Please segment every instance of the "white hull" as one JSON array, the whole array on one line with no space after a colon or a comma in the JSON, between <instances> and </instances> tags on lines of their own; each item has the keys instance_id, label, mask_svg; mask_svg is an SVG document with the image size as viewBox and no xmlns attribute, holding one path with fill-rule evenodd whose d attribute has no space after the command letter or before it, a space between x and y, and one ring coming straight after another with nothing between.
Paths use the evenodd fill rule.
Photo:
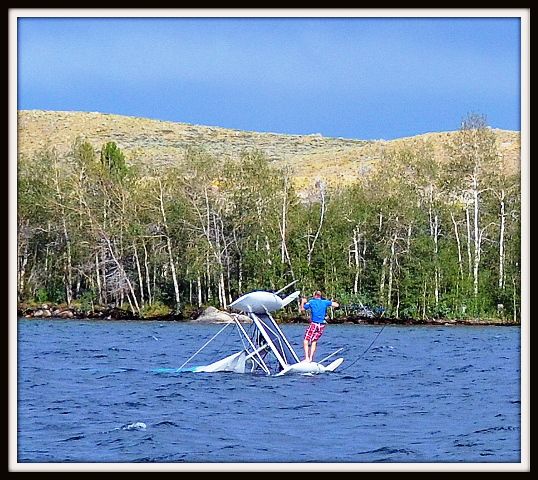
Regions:
<instances>
[{"instance_id":1,"label":"white hull","mask_svg":"<svg viewBox=\"0 0 538 480\"><path fill-rule=\"evenodd\" d=\"M189 369L190 372L205 373L220 372L225 371L239 373L245 373L253 370L245 364L245 352L238 352L221 360L205 366L197 366ZM328 365L322 365L322 363L302 361L285 367L273 376L280 376L290 374L296 374L311 375L332 372L343 362L344 358L338 358Z\"/></svg>"},{"instance_id":2,"label":"white hull","mask_svg":"<svg viewBox=\"0 0 538 480\"><path fill-rule=\"evenodd\" d=\"M299 290L295 292L283 299L274 293L265 291L256 291L242 296L230 304L230 308L246 313L264 313L273 312L282 308L298 297L300 293Z\"/></svg>"},{"instance_id":3,"label":"white hull","mask_svg":"<svg viewBox=\"0 0 538 480\"><path fill-rule=\"evenodd\" d=\"M330 363L329 365L325 366L319 363L313 362L302 361L298 363L289 366L285 368L276 375L277 376L288 374L316 374L323 373L332 372L343 362L344 358L339 358Z\"/></svg>"}]
</instances>

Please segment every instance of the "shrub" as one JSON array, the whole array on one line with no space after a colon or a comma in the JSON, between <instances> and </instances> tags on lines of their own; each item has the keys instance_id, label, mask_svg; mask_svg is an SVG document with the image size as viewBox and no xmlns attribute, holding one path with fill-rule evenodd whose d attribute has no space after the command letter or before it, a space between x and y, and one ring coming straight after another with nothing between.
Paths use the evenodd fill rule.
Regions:
<instances>
[{"instance_id":1,"label":"shrub","mask_svg":"<svg viewBox=\"0 0 538 480\"><path fill-rule=\"evenodd\" d=\"M147 319L151 318L164 317L168 316L172 313L172 309L166 305L158 301L157 301L149 305L146 305L141 308L140 314L141 318Z\"/></svg>"}]
</instances>

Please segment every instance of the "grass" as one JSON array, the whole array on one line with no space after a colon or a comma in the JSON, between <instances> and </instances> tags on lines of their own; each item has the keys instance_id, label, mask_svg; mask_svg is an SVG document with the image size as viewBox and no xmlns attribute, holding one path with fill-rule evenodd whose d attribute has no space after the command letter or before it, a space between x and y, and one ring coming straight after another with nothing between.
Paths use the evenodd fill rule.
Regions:
<instances>
[{"instance_id":1,"label":"grass","mask_svg":"<svg viewBox=\"0 0 538 480\"><path fill-rule=\"evenodd\" d=\"M47 146L53 146L62 156L69 152L75 139L79 137L91 143L98 152L107 141L114 141L124 153L127 162L160 168L173 164L184 157L186 149L190 146L201 148L217 158L238 156L246 149L260 149L277 166L291 166L295 187L304 192L320 177L330 185L343 185L352 183L369 171L371 167L383 157L384 152L390 149L412 146L427 141L433 144L435 155L444 156L443 143L457 132L436 132L392 140L367 140L324 137L320 135L288 135L273 133L263 133L140 118L91 112L75 112L23 110L18 112L18 153L30 156ZM504 160L505 168L512 172L520 169L520 132L494 129L498 139L499 150Z\"/></svg>"}]
</instances>

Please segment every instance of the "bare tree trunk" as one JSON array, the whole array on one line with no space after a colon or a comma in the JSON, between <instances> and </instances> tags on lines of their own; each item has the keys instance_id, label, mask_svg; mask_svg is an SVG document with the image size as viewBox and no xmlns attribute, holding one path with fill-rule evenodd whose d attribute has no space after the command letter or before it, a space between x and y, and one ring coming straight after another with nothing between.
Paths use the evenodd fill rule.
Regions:
<instances>
[{"instance_id":1,"label":"bare tree trunk","mask_svg":"<svg viewBox=\"0 0 538 480\"><path fill-rule=\"evenodd\" d=\"M287 222L286 218L287 214L287 201L288 181L288 177L289 176L285 175L284 180L284 193L282 205L282 217L279 223L281 238L281 264L284 264L286 259L289 257L286 245L286 234Z\"/></svg>"},{"instance_id":2,"label":"bare tree trunk","mask_svg":"<svg viewBox=\"0 0 538 480\"><path fill-rule=\"evenodd\" d=\"M439 277L438 252L438 238L439 230L438 221L438 217L436 214L434 217L433 240L434 238L434 251L435 267L434 265L435 273L435 300L436 306L438 306L439 300Z\"/></svg>"},{"instance_id":3,"label":"bare tree trunk","mask_svg":"<svg viewBox=\"0 0 538 480\"><path fill-rule=\"evenodd\" d=\"M102 269L101 267L102 282L103 300L105 305L108 304L109 300L108 291L108 283L106 275L106 253L103 245L101 249L101 259Z\"/></svg>"},{"instance_id":4,"label":"bare tree trunk","mask_svg":"<svg viewBox=\"0 0 538 480\"><path fill-rule=\"evenodd\" d=\"M430 235L433 240L434 268L434 295L436 307L439 302L439 278L438 255L438 247L439 225L438 215L433 212L434 199L433 186L434 185L430 185L429 192L430 192L429 199L429 213Z\"/></svg>"},{"instance_id":5,"label":"bare tree trunk","mask_svg":"<svg viewBox=\"0 0 538 480\"><path fill-rule=\"evenodd\" d=\"M469 210L470 209L466 208L466 214L467 236L467 243L468 265L468 273L470 277L472 273L472 261L471 246L472 242L471 237L471 232L470 219Z\"/></svg>"},{"instance_id":6,"label":"bare tree trunk","mask_svg":"<svg viewBox=\"0 0 538 480\"><path fill-rule=\"evenodd\" d=\"M454 217L453 213L451 213L451 217L454 227L455 236L457 244L458 258L458 262L460 274L461 279L463 280L463 268L462 261L461 244L458 230L458 226Z\"/></svg>"},{"instance_id":7,"label":"bare tree trunk","mask_svg":"<svg viewBox=\"0 0 538 480\"><path fill-rule=\"evenodd\" d=\"M228 300L228 304L233 302L233 300L231 290L231 271L229 258L227 257L226 279L228 287L227 294L228 295L227 300Z\"/></svg>"},{"instance_id":8,"label":"bare tree trunk","mask_svg":"<svg viewBox=\"0 0 538 480\"><path fill-rule=\"evenodd\" d=\"M242 293L243 283L243 271L242 260L241 255L238 260L238 277L237 275L238 283L238 290L240 294Z\"/></svg>"},{"instance_id":9,"label":"bare tree trunk","mask_svg":"<svg viewBox=\"0 0 538 480\"><path fill-rule=\"evenodd\" d=\"M425 320L426 318L426 298L427 288L426 286L427 284L425 279L423 286L422 306L422 319Z\"/></svg>"},{"instance_id":10,"label":"bare tree trunk","mask_svg":"<svg viewBox=\"0 0 538 480\"><path fill-rule=\"evenodd\" d=\"M168 232L169 232L167 221L164 208L163 192L162 183L159 178L159 194L160 208L165 232L165 236L171 272L174 287L175 299L175 313L178 314L180 313L180 298L179 287L177 279L175 266L172 249L171 240Z\"/></svg>"},{"instance_id":11,"label":"bare tree trunk","mask_svg":"<svg viewBox=\"0 0 538 480\"><path fill-rule=\"evenodd\" d=\"M65 277L65 281L66 295L67 305L70 306L72 302L73 297L72 286L72 267L71 250L70 243L68 240L67 253L67 271Z\"/></svg>"},{"instance_id":12,"label":"bare tree trunk","mask_svg":"<svg viewBox=\"0 0 538 480\"><path fill-rule=\"evenodd\" d=\"M122 265L118 260L115 255L110 241L106 235L102 232L104 238L108 246L109 251L112 258L119 270L127 284L135 305L135 309L133 311L140 315L140 308L138 304L134 290L130 281Z\"/></svg>"},{"instance_id":13,"label":"bare tree trunk","mask_svg":"<svg viewBox=\"0 0 538 480\"><path fill-rule=\"evenodd\" d=\"M217 224L217 215L213 215L213 226L215 234L215 245L214 249L216 260L217 260L219 273L217 285L219 302L221 308L226 308L226 294L224 280L224 266L222 260L222 255L223 249L221 245L221 231L220 224Z\"/></svg>"},{"instance_id":14,"label":"bare tree trunk","mask_svg":"<svg viewBox=\"0 0 538 480\"><path fill-rule=\"evenodd\" d=\"M134 312L135 310L133 306L133 302L132 302L130 297L128 293L126 294L131 310L132 311ZM123 305L123 302L122 303Z\"/></svg>"},{"instance_id":15,"label":"bare tree trunk","mask_svg":"<svg viewBox=\"0 0 538 480\"><path fill-rule=\"evenodd\" d=\"M45 256L45 264L44 268L45 278L45 285L49 285L49 264L50 250L50 246L47 244ZM48 227L49 233L50 231L50 225L49 223ZM35 263L35 257L34 259L34 265Z\"/></svg>"},{"instance_id":16,"label":"bare tree trunk","mask_svg":"<svg viewBox=\"0 0 538 480\"><path fill-rule=\"evenodd\" d=\"M391 246L391 253L389 265L389 272L387 292L387 306L389 309L392 308L391 298L392 296L393 273L395 256L395 251L396 235L394 235L392 239Z\"/></svg>"},{"instance_id":17,"label":"bare tree trunk","mask_svg":"<svg viewBox=\"0 0 538 480\"><path fill-rule=\"evenodd\" d=\"M517 320L517 311L516 292L516 283L515 278L512 278L513 288L513 318L514 324Z\"/></svg>"},{"instance_id":18,"label":"bare tree trunk","mask_svg":"<svg viewBox=\"0 0 538 480\"><path fill-rule=\"evenodd\" d=\"M54 184L58 203L60 210L62 221L62 230L66 246L66 271L64 276L64 280L66 293L66 300L69 307L72 303L73 295L72 286L73 282L72 267L72 262L71 241L68 232L64 199L60 185L60 173L57 155L54 155Z\"/></svg>"},{"instance_id":19,"label":"bare tree trunk","mask_svg":"<svg viewBox=\"0 0 538 480\"><path fill-rule=\"evenodd\" d=\"M100 306L105 304L105 300L103 295L103 291L101 283L101 274L99 266L99 254L95 252L95 260L96 276L96 280L98 292L98 297Z\"/></svg>"},{"instance_id":20,"label":"bare tree trunk","mask_svg":"<svg viewBox=\"0 0 538 480\"><path fill-rule=\"evenodd\" d=\"M197 279L197 288L198 304L199 309L202 305L202 285L201 278L200 274L198 274Z\"/></svg>"},{"instance_id":21,"label":"bare tree trunk","mask_svg":"<svg viewBox=\"0 0 538 480\"><path fill-rule=\"evenodd\" d=\"M153 263L153 272L152 281L152 291L155 292L156 290L156 285L157 267L157 263L155 260ZM152 302L155 300L154 295L152 298Z\"/></svg>"},{"instance_id":22,"label":"bare tree trunk","mask_svg":"<svg viewBox=\"0 0 538 480\"><path fill-rule=\"evenodd\" d=\"M192 300L193 294L193 282L190 278L188 281L189 285L189 289L188 300L189 305L191 305L193 304ZM187 279L188 277L189 271L187 267Z\"/></svg>"},{"instance_id":23,"label":"bare tree trunk","mask_svg":"<svg viewBox=\"0 0 538 480\"><path fill-rule=\"evenodd\" d=\"M359 226L357 225L353 231L353 239L352 237L353 245L353 249L352 251L354 259L355 272L353 289L353 293L356 294L358 293L358 285L360 273L360 245L361 235L359 231Z\"/></svg>"},{"instance_id":24,"label":"bare tree trunk","mask_svg":"<svg viewBox=\"0 0 538 480\"><path fill-rule=\"evenodd\" d=\"M79 298L80 293L81 281L81 276L79 275L78 274L76 278L77 278L75 290L75 294L76 298Z\"/></svg>"},{"instance_id":25,"label":"bare tree trunk","mask_svg":"<svg viewBox=\"0 0 538 480\"><path fill-rule=\"evenodd\" d=\"M383 260L381 272L380 285L379 292L380 290L380 298L383 299L386 277L386 267L388 259L387 257L384 257Z\"/></svg>"},{"instance_id":26,"label":"bare tree trunk","mask_svg":"<svg viewBox=\"0 0 538 480\"><path fill-rule=\"evenodd\" d=\"M291 260L287 246L286 242L286 238L285 223L284 225L285 219L283 219L282 226L279 222L279 227L282 241L281 242L281 262L282 264L286 262L288 264L292 278L295 282L295 276Z\"/></svg>"},{"instance_id":27,"label":"bare tree trunk","mask_svg":"<svg viewBox=\"0 0 538 480\"><path fill-rule=\"evenodd\" d=\"M209 255L209 251L206 256L206 298L208 302L210 301L212 297L211 286L211 275L210 270Z\"/></svg>"},{"instance_id":28,"label":"bare tree trunk","mask_svg":"<svg viewBox=\"0 0 538 480\"><path fill-rule=\"evenodd\" d=\"M167 234L166 237L167 248L169 259L171 272L174 288L175 297L175 301L176 305L175 310L176 313L180 313L180 297L179 288L173 256L172 247L170 238Z\"/></svg>"},{"instance_id":29,"label":"bare tree trunk","mask_svg":"<svg viewBox=\"0 0 538 480\"><path fill-rule=\"evenodd\" d=\"M67 228L67 224L65 218L65 213L62 205L62 221L63 233L66 244L66 267L65 284L67 305L70 306L72 302L73 297L72 286L73 279L72 278L72 260L71 243L68 232Z\"/></svg>"},{"instance_id":30,"label":"bare tree trunk","mask_svg":"<svg viewBox=\"0 0 538 480\"><path fill-rule=\"evenodd\" d=\"M289 180L289 173L287 170L284 175L284 186L282 206L282 218L280 223L279 221L279 227L281 238L281 264L287 263L288 264L292 279L294 281L296 280L291 260L287 246L287 222L288 202Z\"/></svg>"},{"instance_id":31,"label":"bare tree trunk","mask_svg":"<svg viewBox=\"0 0 538 480\"><path fill-rule=\"evenodd\" d=\"M475 175L473 178L473 189L474 211L474 246L473 279L473 291L475 298L478 294L478 284L479 268L481 252L481 248L479 230L479 197L477 179Z\"/></svg>"},{"instance_id":32,"label":"bare tree trunk","mask_svg":"<svg viewBox=\"0 0 538 480\"><path fill-rule=\"evenodd\" d=\"M310 267L311 261L314 248L316 242L320 234L323 225L325 212L326 208L325 201L325 189L324 184L320 181L317 182L320 192L321 207L320 210L320 218L319 225L313 240L309 247L307 255L307 262Z\"/></svg>"},{"instance_id":33,"label":"bare tree trunk","mask_svg":"<svg viewBox=\"0 0 538 480\"><path fill-rule=\"evenodd\" d=\"M271 248L269 239L267 235L265 235L265 248L267 257L266 260L268 265L271 266L272 266L271 252Z\"/></svg>"},{"instance_id":34,"label":"bare tree trunk","mask_svg":"<svg viewBox=\"0 0 538 480\"><path fill-rule=\"evenodd\" d=\"M137 269L138 277L139 281L140 297L140 301L142 307L144 304L144 289L143 278L139 259L136 244L136 243L133 239L133 244L134 256Z\"/></svg>"},{"instance_id":35,"label":"bare tree trunk","mask_svg":"<svg viewBox=\"0 0 538 480\"><path fill-rule=\"evenodd\" d=\"M153 277L151 283L151 287L153 290L153 292L156 292L157 290L157 262L153 262ZM154 303L155 299L155 293L154 293L152 297L152 300Z\"/></svg>"},{"instance_id":36,"label":"bare tree trunk","mask_svg":"<svg viewBox=\"0 0 538 480\"><path fill-rule=\"evenodd\" d=\"M18 285L17 291L18 293L18 301L20 301L24 293L25 285L26 268L28 261L29 257L28 248L28 244L25 240L24 245L23 252L18 254L19 260L18 277L17 275Z\"/></svg>"},{"instance_id":37,"label":"bare tree trunk","mask_svg":"<svg viewBox=\"0 0 538 480\"><path fill-rule=\"evenodd\" d=\"M219 292L220 302L221 306L225 309L227 308L227 302L225 284L224 273L222 269L221 269L219 277Z\"/></svg>"},{"instance_id":38,"label":"bare tree trunk","mask_svg":"<svg viewBox=\"0 0 538 480\"><path fill-rule=\"evenodd\" d=\"M221 217L219 215L219 227L218 231L221 238L222 244L222 249L219 244L219 248L221 265L222 279L223 292L224 300L223 307L226 308L228 303L231 303L233 300L231 296L231 261L230 259L231 257L228 246L228 243L225 236L225 228L224 223ZM224 268L226 271L226 275L224 278ZM229 287L226 290L226 284Z\"/></svg>"},{"instance_id":39,"label":"bare tree trunk","mask_svg":"<svg viewBox=\"0 0 538 480\"><path fill-rule=\"evenodd\" d=\"M152 294L151 284L150 271L148 263L148 254L146 245L144 241L143 240L144 256L144 263L146 278L147 293L148 301L150 305L153 303Z\"/></svg>"},{"instance_id":40,"label":"bare tree trunk","mask_svg":"<svg viewBox=\"0 0 538 480\"><path fill-rule=\"evenodd\" d=\"M500 207L500 221L499 244L499 270L498 289L504 289L505 285L504 271L505 257L504 239L505 231L505 193L504 188L501 192Z\"/></svg>"},{"instance_id":41,"label":"bare tree trunk","mask_svg":"<svg viewBox=\"0 0 538 480\"><path fill-rule=\"evenodd\" d=\"M362 271L366 271L366 255L367 245L366 238L364 238L363 241L363 245L361 258L362 264ZM363 288L362 287L362 282L360 278L359 279L359 289Z\"/></svg>"},{"instance_id":42,"label":"bare tree trunk","mask_svg":"<svg viewBox=\"0 0 538 480\"><path fill-rule=\"evenodd\" d=\"M233 233L234 241L236 248L238 258L237 261L237 268L238 272L237 275L238 285L238 289L239 293L242 293L243 272L242 265L242 250L237 239L236 231L237 230L233 229Z\"/></svg>"}]
</instances>

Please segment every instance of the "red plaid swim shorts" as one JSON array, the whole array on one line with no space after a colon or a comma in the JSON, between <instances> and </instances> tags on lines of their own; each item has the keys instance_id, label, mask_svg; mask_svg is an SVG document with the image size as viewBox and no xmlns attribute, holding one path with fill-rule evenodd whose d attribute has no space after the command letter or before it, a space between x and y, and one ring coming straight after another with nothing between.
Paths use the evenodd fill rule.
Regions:
<instances>
[{"instance_id":1,"label":"red plaid swim shorts","mask_svg":"<svg viewBox=\"0 0 538 480\"><path fill-rule=\"evenodd\" d=\"M322 335L325 328L326 324L322 323L311 322L308 327L305 333L304 339L310 342L313 342L319 340L319 339Z\"/></svg>"}]
</instances>

